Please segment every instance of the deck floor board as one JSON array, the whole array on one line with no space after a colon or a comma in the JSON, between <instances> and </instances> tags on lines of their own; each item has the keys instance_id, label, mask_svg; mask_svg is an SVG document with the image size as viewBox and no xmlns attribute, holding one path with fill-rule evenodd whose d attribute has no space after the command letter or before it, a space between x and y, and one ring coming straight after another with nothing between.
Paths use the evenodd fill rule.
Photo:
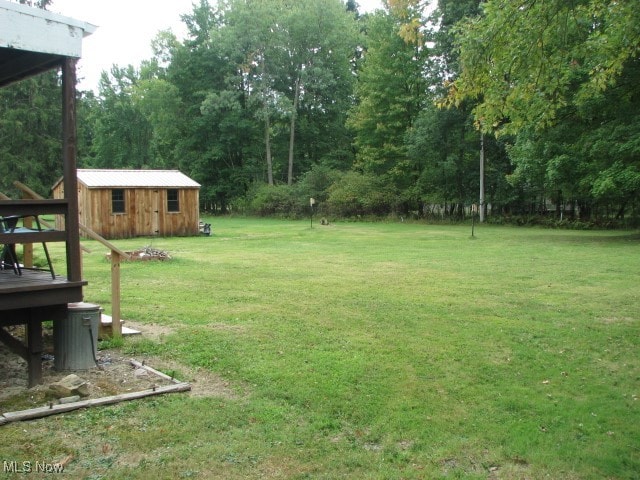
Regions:
<instances>
[{"instance_id":1,"label":"deck floor board","mask_svg":"<svg viewBox=\"0 0 640 480\"><path fill-rule=\"evenodd\" d=\"M0 324L3 324L1 311L69 303L82 301L82 287L86 285L86 281L69 281L65 276L57 276L54 280L49 272L44 271L22 270L22 274L18 275L11 269L0 270Z\"/></svg>"}]
</instances>

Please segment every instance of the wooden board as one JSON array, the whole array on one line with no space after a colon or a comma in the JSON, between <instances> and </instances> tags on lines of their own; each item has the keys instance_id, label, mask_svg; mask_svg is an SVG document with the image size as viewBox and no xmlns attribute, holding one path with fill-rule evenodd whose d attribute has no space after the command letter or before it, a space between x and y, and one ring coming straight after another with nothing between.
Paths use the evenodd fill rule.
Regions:
<instances>
[{"instance_id":1,"label":"wooden board","mask_svg":"<svg viewBox=\"0 0 640 480\"><path fill-rule=\"evenodd\" d=\"M101 316L100 331L100 336L111 336L112 328L112 317L103 313ZM124 326L124 320L121 320L121 332L123 336L141 335L140 331Z\"/></svg>"}]
</instances>

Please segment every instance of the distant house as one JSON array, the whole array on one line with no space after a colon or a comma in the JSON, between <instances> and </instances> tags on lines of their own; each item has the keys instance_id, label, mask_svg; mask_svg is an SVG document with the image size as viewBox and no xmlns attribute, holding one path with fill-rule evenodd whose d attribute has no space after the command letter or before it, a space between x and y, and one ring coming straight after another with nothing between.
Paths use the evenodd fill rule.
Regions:
<instances>
[{"instance_id":1,"label":"distant house","mask_svg":"<svg viewBox=\"0 0 640 480\"><path fill-rule=\"evenodd\" d=\"M199 184L177 170L111 170L77 169L79 222L107 239L127 238L139 236L186 236L199 234ZM62 198L64 194L62 182L58 181L53 188L53 198Z\"/></svg>"}]
</instances>

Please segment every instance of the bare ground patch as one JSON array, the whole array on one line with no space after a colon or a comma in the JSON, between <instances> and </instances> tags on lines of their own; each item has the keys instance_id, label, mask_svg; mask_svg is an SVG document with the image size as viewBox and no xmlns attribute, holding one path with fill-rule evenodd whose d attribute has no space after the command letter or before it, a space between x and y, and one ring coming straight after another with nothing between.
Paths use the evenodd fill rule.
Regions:
<instances>
[{"instance_id":1,"label":"bare ground patch","mask_svg":"<svg viewBox=\"0 0 640 480\"><path fill-rule=\"evenodd\" d=\"M629 317L617 317L613 316L611 317L604 317L600 318L600 321L605 324L626 324L630 325L636 321L636 319Z\"/></svg>"},{"instance_id":2,"label":"bare ground patch","mask_svg":"<svg viewBox=\"0 0 640 480\"><path fill-rule=\"evenodd\" d=\"M170 372L176 372L179 380L190 383L192 388L188 395L196 397L219 397L231 399L237 399L243 395L237 393L230 383L221 377L205 370L201 368L188 366L175 361L159 358L161 357L146 357L147 364L170 375Z\"/></svg>"},{"instance_id":3,"label":"bare ground patch","mask_svg":"<svg viewBox=\"0 0 640 480\"><path fill-rule=\"evenodd\" d=\"M150 372L141 371L131 364L132 356L123 353L121 349L114 348L97 352L97 367L80 371L56 371L54 367L52 332L45 329L43 336L45 351L43 355L43 383L28 389L27 361L12 352L0 341L0 413L22 410L45 406L57 401L50 392L49 385L72 373L76 374L88 383L89 395L83 399L94 399L146 390L172 384L171 380L165 379ZM176 361L154 356L145 356L133 358L137 361L171 376L182 382L190 382L191 391L185 394L197 397L207 397L238 398L239 396L229 383L219 376L200 368L195 368ZM173 329L156 325L135 325L127 322L127 326L141 331L143 336L161 341L163 335L173 334ZM10 333L19 338L22 334L19 327Z\"/></svg>"},{"instance_id":4,"label":"bare ground patch","mask_svg":"<svg viewBox=\"0 0 640 480\"><path fill-rule=\"evenodd\" d=\"M168 336L175 333L175 329L171 327L159 324L153 323L143 324L130 321L124 321L124 326L125 326L138 331L141 332L142 336L149 339L154 341L159 342L163 341L165 336Z\"/></svg>"}]
</instances>

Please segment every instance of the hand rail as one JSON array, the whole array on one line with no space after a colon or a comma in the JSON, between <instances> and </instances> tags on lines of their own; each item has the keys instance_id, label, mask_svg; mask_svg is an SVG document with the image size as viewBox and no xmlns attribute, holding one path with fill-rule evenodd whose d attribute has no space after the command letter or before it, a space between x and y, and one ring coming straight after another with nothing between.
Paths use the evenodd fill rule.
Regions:
<instances>
[{"instance_id":1,"label":"hand rail","mask_svg":"<svg viewBox=\"0 0 640 480\"><path fill-rule=\"evenodd\" d=\"M80 230L86 234L91 238L97 241L103 245L127 260L131 260L130 255L117 247L92 230L81 223L80 224Z\"/></svg>"},{"instance_id":2,"label":"hand rail","mask_svg":"<svg viewBox=\"0 0 640 480\"><path fill-rule=\"evenodd\" d=\"M81 223L79 223L80 230L93 239L104 245L111 250L111 261L112 313L112 334L117 337L121 336L120 290L120 257L130 261L130 255L115 246L98 234ZM25 185L18 181L13 184L28 195L35 199L40 200L44 198Z\"/></svg>"},{"instance_id":3,"label":"hand rail","mask_svg":"<svg viewBox=\"0 0 640 480\"><path fill-rule=\"evenodd\" d=\"M27 216L49 214L66 214L68 205L67 201L63 199L37 199L33 200L0 200L0 216L9 216L13 215L22 216Z\"/></svg>"},{"instance_id":4,"label":"hand rail","mask_svg":"<svg viewBox=\"0 0 640 480\"><path fill-rule=\"evenodd\" d=\"M130 260L130 255L120 249L89 228L80 223L80 230L88 236L102 244L113 252L115 252L119 255L127 260ZM29 196L36 200L45 200L44 198L21 182L15 180L14 185ZM33 200L25 200L22 202L33 202Z\"/></svg>"}]
</instances>

